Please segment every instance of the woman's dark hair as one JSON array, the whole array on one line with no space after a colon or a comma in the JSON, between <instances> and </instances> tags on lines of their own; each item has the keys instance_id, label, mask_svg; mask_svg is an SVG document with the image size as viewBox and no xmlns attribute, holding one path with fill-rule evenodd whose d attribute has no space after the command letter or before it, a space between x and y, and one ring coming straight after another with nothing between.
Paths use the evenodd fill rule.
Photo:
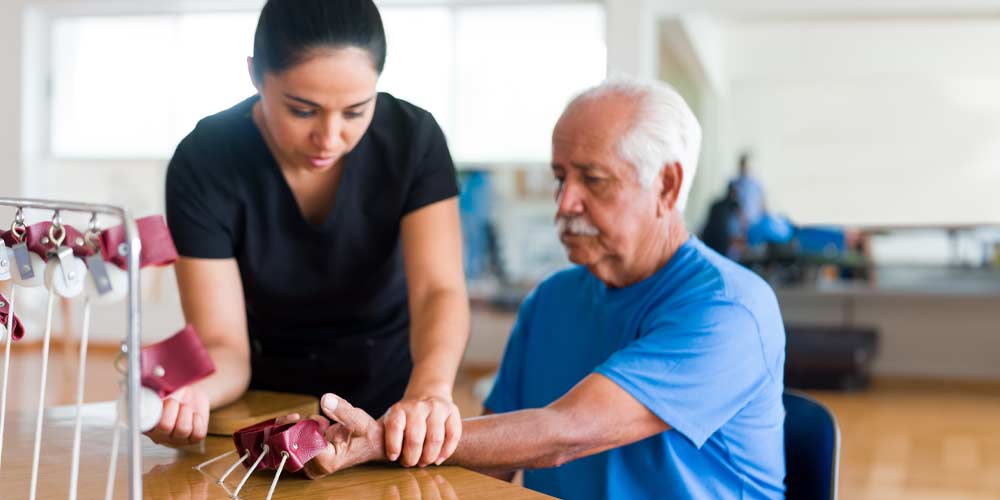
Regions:
<instances>
[{"instance_id":1,"label":"woman's dark hair","mask_svg":"<svg viewBox=\"0 0 1000 500\"><path fill-rule=\"evenodd\" d=\"M265 73L279 73L305 60L317 49L355 47L368 51L378 75L382 72L386 55L386 43L382 21L377 8L372 0L268 0L262 9L255 33L253 55L254 79L261 84Z\"/></svg>"}]
</instances>

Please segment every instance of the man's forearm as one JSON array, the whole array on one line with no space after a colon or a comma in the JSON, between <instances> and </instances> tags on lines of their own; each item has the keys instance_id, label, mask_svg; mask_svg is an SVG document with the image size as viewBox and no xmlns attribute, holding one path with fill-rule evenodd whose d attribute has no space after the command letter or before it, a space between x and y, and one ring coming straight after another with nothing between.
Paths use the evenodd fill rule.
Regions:
<instances>
[{"instance_id":1,"label":"man's forearm","mask_svg":"<svg viewBox=\"0 0 1000 500\"><path fill-rule=\"evenodd\" d=\"M463 434L457 450L444 464L456 465L491 473L495 473L526 468L545 468L554 467L580 456L582 449L571 426L567 426L558 411L550 408L541 408L472 418L463 420Z\"/></svg>"}]
</instances>

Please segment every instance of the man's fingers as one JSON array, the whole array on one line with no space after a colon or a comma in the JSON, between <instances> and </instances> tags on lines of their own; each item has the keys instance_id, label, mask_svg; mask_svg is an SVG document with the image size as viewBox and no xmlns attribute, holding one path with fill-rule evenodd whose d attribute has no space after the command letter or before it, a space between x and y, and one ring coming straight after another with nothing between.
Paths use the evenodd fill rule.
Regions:
<instances>
[{"instance_id":1,"label":"man's fingers","mask_svg":"<svg viewBox=\"0 0 1000 500\"><path fill-rule=\"evenodd\" d=\"M401 453L406 425L407 417L404 411L391 408L385 417L384 424L385 431L384 434L384 441L386 457L390 461L396 461Z\"/></svg>"},{"instance_id":2,"label":"man's fingers","mask_svg":"<svg viewBox=\"0 0 1000 500\"><path fill-rule=\"evenodd\" d=\"M333 444L328 443L327 447L311 460L305 464L303 470L307 477L311 479L317 479L325 476L331 473L336 462L336 453Z\"/></svg>"},{"instance_id":3,"label":"man's fingers","mask_svg":"<svg viewBox=\"0 0 1000 500\"><path fill-rule=\"evenodd\" d=\"M460 441L462 433L462 421L459 413L456 409L450 412L445 424L445 441L442 447L441 453L434 463L440 465L454 453Z\"/></svg>"},{"instance_id":4,"label":"man's fingers","mask_svg":"<svg viewBox=\"0 0 1000 500\"><path fill-rule=\"evenodd\" d=\"M446 421L450 412L448 408L440 408L436 411L433 411L427 418L426 436L424 440L422 454L417 464L422 467L432 464L440 457L445 440L446 428Z\"/></svg>"},{"instance_id":5,"label":"man's fingers","mask_svg":"<svg viewBox=\"0 0 1000 500\"><path fill-rule=\"evenodd\" d=\"M348 427L354 433L364 433L370 424L374 423L374 419L362 410L353 407L349 402L333 394L328 393L324 395L321 401L322 410L327 416L340 423Z\"/></svg>"},{"instance_id":6,"label":"man's fingers","mask_svg":"<svg viewBox=\"0 0 1000 500\"><path fill-rule=\"evenodd\" d=\"M274 420L276 425L281 425L289 423L293 423L298 422L301 418L298 413L294 413L278 417Z\"/></svg>"},{"instance_id":7,"label":"man's fingers","mask_svg":"<svg viewBox=\"0 0 1000 500\"><path fill-rule=\"evenodd\" d=\"M325 417L321 415L313 415L308 418L315 421L319 424L318 432L321 434L325 434L327 430L330 426L330 421Z\"/></svg>"}]
</instances>

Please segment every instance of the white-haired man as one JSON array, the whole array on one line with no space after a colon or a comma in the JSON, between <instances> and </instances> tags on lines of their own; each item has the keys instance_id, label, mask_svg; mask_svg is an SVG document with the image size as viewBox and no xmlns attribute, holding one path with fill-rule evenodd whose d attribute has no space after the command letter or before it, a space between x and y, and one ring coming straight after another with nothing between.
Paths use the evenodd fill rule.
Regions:
<instances>
[{"instance_id":1,"label":"white-haired man","mask_svg":"<svg viewBox=\"0 0 1000 500\"><path fill-rule=\"evenodd\" d=\"M583 93L568 106L554 129L552 171L558 182L556 218L561 240L575 266L549 277L523 302L493 390L485 402L485 416L464 420L462 440L447 462L503 476L525 468L525 486L562 498L579 499L697 498L702 499L784 498L783 403L784 331L776 298L767 283L708 248L686 231L681 215L696 167L701 133L695 116L674 89L660 83L613 79ZM361 462L403 455L405 465L422 456L439 456L438 450L421 450L424 435L406 435L402 449L384 449L385 437L403 430L386 427L330 393L322 400L324 412L339 423L326 430L332 445L306 469L313 477ZM430 436L424 446L440 446L441 436Z\"/></svg>"}]
</instances>

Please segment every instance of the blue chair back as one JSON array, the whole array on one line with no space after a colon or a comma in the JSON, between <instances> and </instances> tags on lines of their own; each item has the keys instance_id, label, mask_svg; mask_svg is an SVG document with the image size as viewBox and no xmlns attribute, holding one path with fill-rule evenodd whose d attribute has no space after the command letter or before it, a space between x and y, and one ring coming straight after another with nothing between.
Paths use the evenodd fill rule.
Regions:
<instances>
[{"instance_id":1,"label":"blue chair back","mask_svg":"<svg viewBox=\"0 0 1000 500\"><path fill-rule=\"evenodd\" d=\"M840 433L838 424L832 412L820 402L805 394L797 391L786 390L783 397L786 414L784 427L786 470L786 500L836 500L840 446Z\"/></svg>"}]
</instances>

